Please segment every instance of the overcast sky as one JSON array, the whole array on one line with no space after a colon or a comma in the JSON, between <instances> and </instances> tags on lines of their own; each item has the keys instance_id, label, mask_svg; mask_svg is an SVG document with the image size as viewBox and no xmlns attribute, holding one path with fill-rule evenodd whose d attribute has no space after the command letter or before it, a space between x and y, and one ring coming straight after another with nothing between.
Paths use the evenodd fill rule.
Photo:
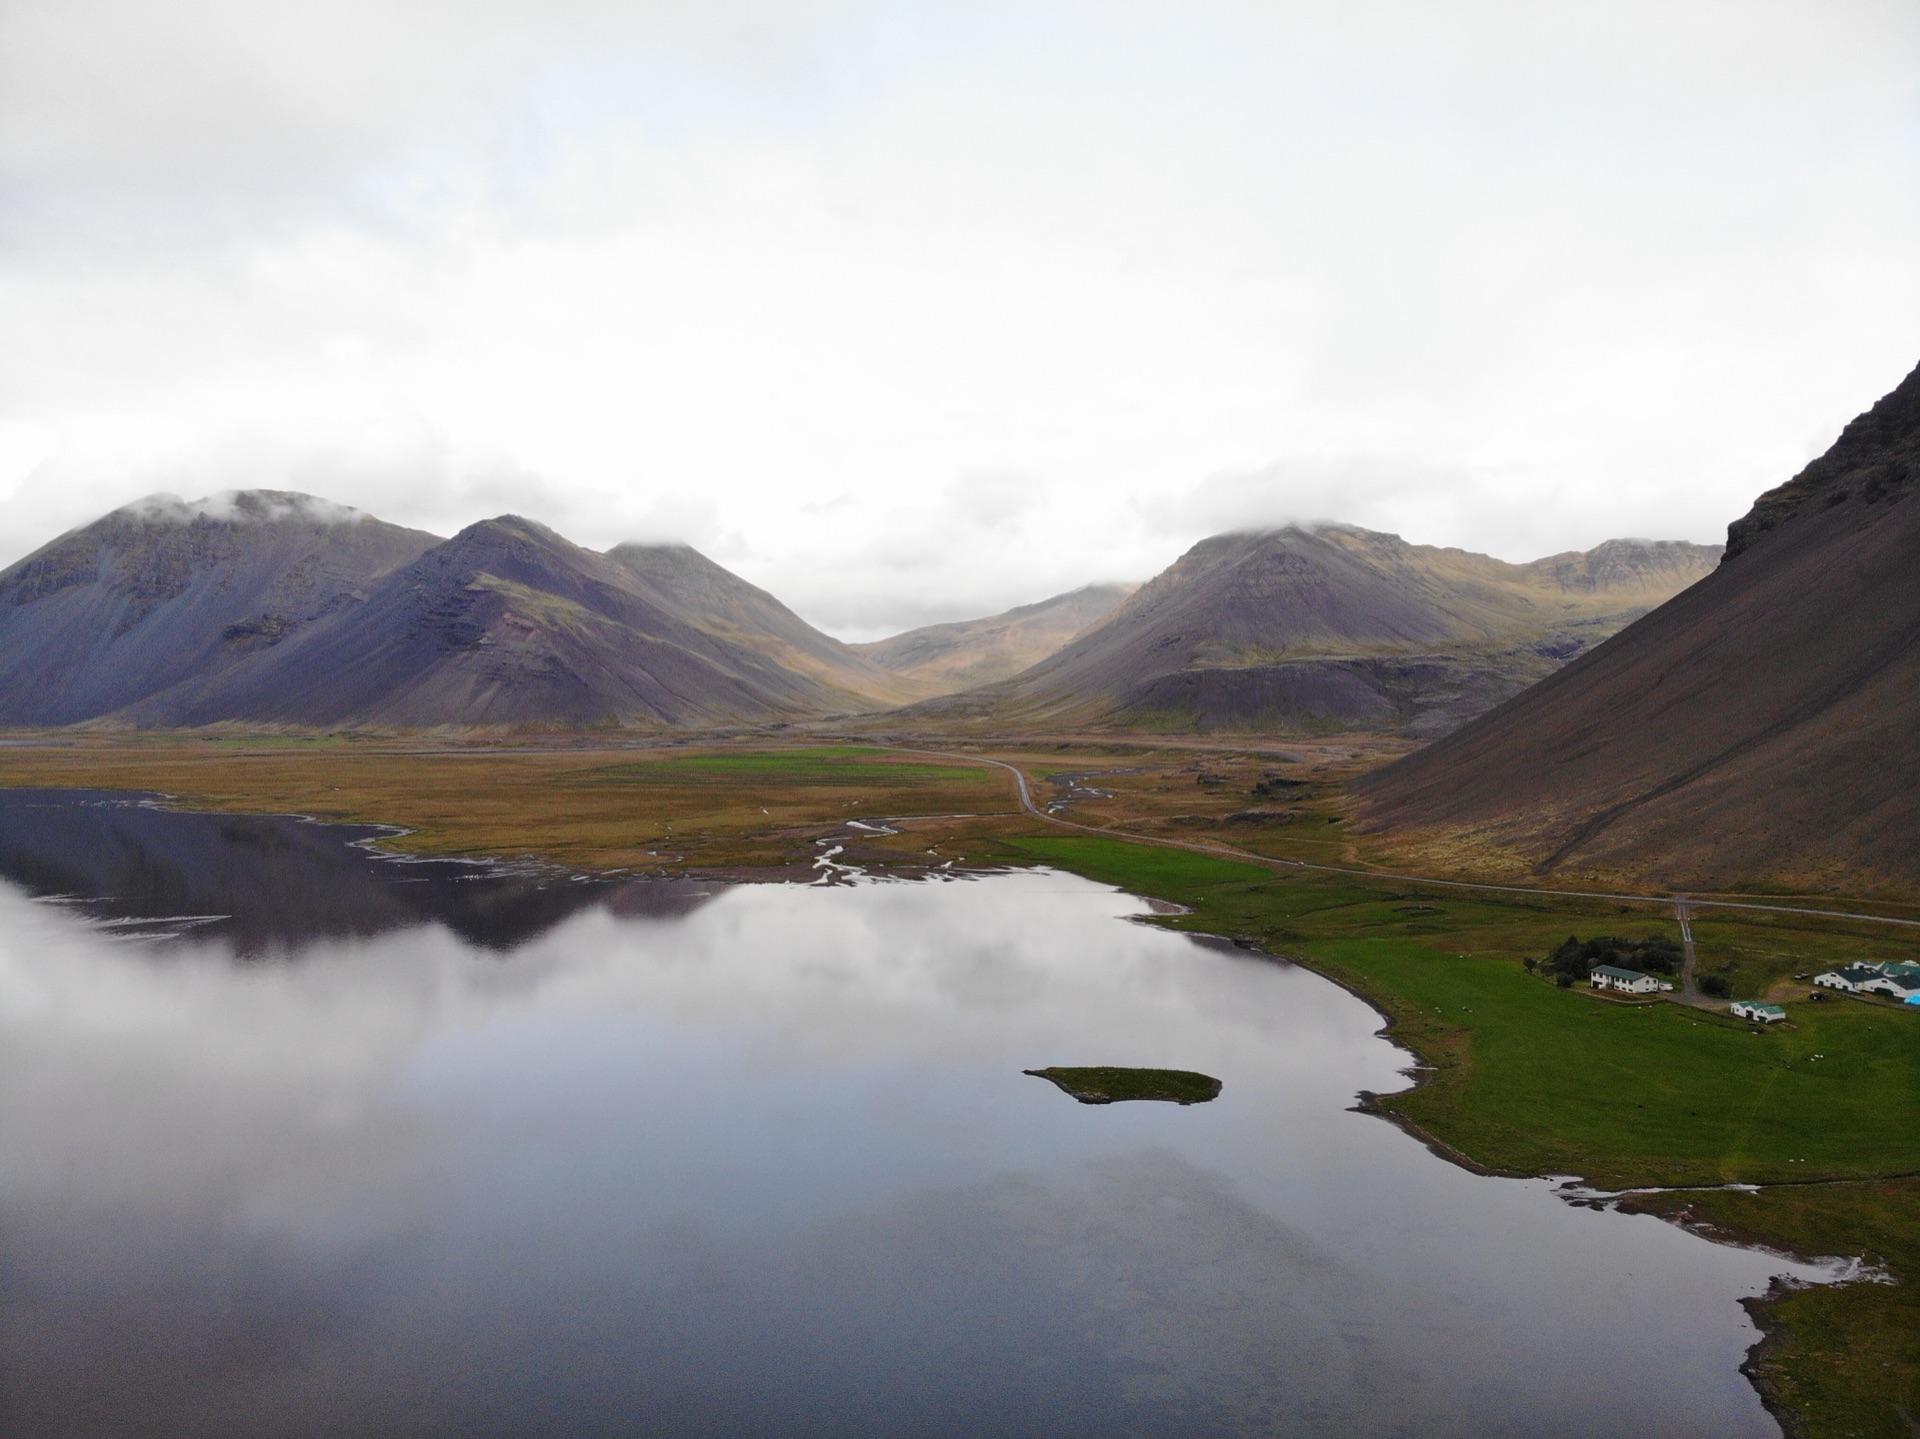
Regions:
<instances>
[{"instance_id":1,"label":"overcast sky","mask_svg":"<svg viewBox=\"0 0 1920 1439\"><path fill-rule=\"evenodd\" d=\"M143 493L300 488L438 532L515 510L598 549L628 538L684 538L848 638L995 610L1095 579L1148 577L1202 535L1238 525L1329 517L1521 560L1622 534L1715 541L1758 491L1784 480L1920 359L1920 5L1913 0L1271 0L970 0L949 4L752 0L0 0L0 563Z\"/></svg>"}]
</instances>

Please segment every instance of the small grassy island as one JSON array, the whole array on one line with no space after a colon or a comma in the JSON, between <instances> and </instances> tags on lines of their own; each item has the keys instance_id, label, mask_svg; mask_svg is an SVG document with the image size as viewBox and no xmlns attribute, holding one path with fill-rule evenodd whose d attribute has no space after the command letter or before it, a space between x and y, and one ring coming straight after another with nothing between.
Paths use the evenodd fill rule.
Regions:
<instances>
[{"instance_id":1,"label":"small grassy island","mask_svg":"<svg viewBox=\"0 0 1920 1439\"><path fill-rule=\"evenodd\" d=\"M1048 1080L1082 1104L1104 1104L1136 1100L1168 1101L1184 1105L1207 1102L1217 1097L1223 1088L1220 1080L1196 1072L1180 1070L1113 1067L1053 1067L1022 1072Z\"/></svg>"}]
</instances>

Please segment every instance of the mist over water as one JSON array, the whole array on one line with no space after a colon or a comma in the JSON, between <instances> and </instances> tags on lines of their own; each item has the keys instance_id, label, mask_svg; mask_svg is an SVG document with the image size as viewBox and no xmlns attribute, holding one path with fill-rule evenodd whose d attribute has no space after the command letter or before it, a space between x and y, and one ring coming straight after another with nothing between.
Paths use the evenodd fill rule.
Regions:
<instances>
[{"instance_id":1,"label":"mist over water","mask_svg":"<svg viewBox=\"0 0 1920 1439\"><path fill-rule=\"evenodd\" d=\"M397 863L349 846L366 833L278 820L165 814L86 795L0 797L0 1376L15 1433L42 1435L1504 1435L1776 1434L1737 1366L1756 1336L1737 1304L1787 1263L1709 1244L1655 1220L1568 1207L1543 1183L1476 1178L1350 1106L1357 1089L1397 1089L1406 1063L1366 1006L1310 972L1138 924L1145 902L1054 872L823 887L608 883ZM1212 1104L1083 1106L1020 1070L1054 1063L1198 1068L1225 1081ZM153 927L167 896L203 923ZM246 893L255 909L225 920L212 902Z\"/></svg>"}]
</instances>

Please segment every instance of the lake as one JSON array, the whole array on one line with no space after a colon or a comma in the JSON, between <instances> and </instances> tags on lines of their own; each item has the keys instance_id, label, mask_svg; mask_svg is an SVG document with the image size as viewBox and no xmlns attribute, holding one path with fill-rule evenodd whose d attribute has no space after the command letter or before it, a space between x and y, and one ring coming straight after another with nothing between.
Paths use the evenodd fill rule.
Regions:
<instances>
[{"instance_id":1,"label":"lake","mask_svg":"<svg viewBox=\"0 0 1920 1439\"><path fill-rule=\"evenodd\" d=\"M379 857L365 843L379 832L275 818L179 814L99 793L0 791L0 1357L10 1433L26 1436L1035 1436L1761 1436L1779 1432L1737 1369L1756 1334L1737 1302L1801 1265L1708 1243L1656 1220L1566 1204L1546 1181L1484 1179L1447 1164L1385 1121L1351 1111L1357 1091L1403 1088L1409 1056L1382 1038L1374 1011L1306 969L1144 924L1145 901L1057 872L784 886L600 879ZM1084 1106L1023 1068L1129 1064L1200 1070L1225 1082L1213 1103Z\"/></svg>"}]
</instances>

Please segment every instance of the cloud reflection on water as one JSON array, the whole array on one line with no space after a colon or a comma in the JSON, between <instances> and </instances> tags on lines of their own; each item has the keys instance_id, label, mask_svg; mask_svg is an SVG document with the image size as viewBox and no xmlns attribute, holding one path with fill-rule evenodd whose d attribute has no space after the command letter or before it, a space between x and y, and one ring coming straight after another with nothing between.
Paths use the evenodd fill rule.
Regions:
<instances>
[{"instance_id":1,"label":"cloud reflection on water","mask_svg":"<svg viewBox=\"0 0 1920 1439\"><path fill-rule=\"evenodd\" d=\"M1751 1332L1735 1304L1783 1263L1710 1245L1652 1220L1567 1208L1538 1184L1481 1179L1445 1165L1386 1124L1348 1111L1356 1089L1392 1090L1406 1056L1378 1038L1374 1013L1316 975L1122 921L1145 905L1070 877L1038 872L965 881L728 889L681 913L638 918L589 904L500 959L439 924L312 944L287 963L235 963L231 943L209 933L156 946L115 943L69 914L0 889L0 1173L7 1384L43 1434L628 1433L1759 1435L1774 1432L1736 1368ZM1153 1064L1202 1069L1226 1081L1212 1105L1082 1107L1019 1071L1043 1063Z\"/></svg>"}]
</instances>

